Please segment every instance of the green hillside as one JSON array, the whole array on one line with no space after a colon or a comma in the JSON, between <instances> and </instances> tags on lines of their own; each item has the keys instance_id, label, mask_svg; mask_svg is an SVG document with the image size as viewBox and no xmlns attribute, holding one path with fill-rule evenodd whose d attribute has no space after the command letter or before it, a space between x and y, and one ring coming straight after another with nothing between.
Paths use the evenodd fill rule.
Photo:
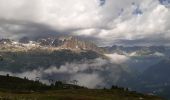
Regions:
<instances>
[{"instance_id":1,"label":"green hillside","mask_svg":"<svg viewBox=\"0 0 170 100\"><path fill-rule=\"evenodd\" d=\"M7 75L8 76L0 76L0 81L1 79L0 86L0 100L164 100L160 98L155 96L150 96L141 94L134 92L130 92L126 89L122 88L117 88L119 87L114 86L110 89L89 89L82 87L74 85L69 84L65 84L59 81L58 81L54 84L49 86L37 81L32 81L25 78L26 79L23 79L15 77L11 77Z\"/></svg>"}]
</instances>

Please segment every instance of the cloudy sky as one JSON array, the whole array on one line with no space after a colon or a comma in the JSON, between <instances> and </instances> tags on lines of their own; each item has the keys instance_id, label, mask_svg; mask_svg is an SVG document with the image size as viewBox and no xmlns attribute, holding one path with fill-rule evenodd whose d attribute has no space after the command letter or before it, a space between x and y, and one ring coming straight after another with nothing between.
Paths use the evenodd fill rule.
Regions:
<instances>
[{"instance_id":1,"label":"cloudy sky","mask_svg":"<svg viewBox=\"0 0 170 100\"><path fill-rule=\"evenodd\" d=\"M134 45L169 45L170 41L170 0L0 0L0 37L2 38L6 37L11 38L16 38L26 36L40 36L48 34L66 34L78 36L88 38L86 39L91 39L99 45L111 45L115 44Z\"/></svg>"}]
</instances>

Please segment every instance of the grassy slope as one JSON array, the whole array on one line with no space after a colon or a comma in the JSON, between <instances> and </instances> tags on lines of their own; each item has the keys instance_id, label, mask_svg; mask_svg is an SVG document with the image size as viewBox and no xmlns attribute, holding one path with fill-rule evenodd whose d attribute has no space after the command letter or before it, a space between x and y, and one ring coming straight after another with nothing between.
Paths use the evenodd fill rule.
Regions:
<instances>
[{"instance_id":1,"label":"grassy slope","mask_svg":"<svg viewBox=\"0 0 170 100\"><path fill-rule=\"evenodd\" d=\"M0 74L0 100L163 100L158 97L145 95L144 95L133 92L129 92L129 91L122 89L124 88L105 89L96 90L88 89L77 86L67 84L63 84L52 86L47 86L39 82L27 80L28 79L22 79L15 77L5 76L1 76ZM61 88L64 87L67 86L69 87L67 89Z\"/></svg>"},{"instance_id":2,"label":"grassy slope","mask_svg":"<svg viewBox=\"0 0 170 100\"><path fill-rule=\"evenodd\" d=\"M72 89L68 90L61 90L49 91L43 92L25 93L2 93L1 91L0 96L1 98L5 98L11 100L163 100L157 97L150 96L134 93L130 92L126 92L118 90L98 90L80 89L76 90Z\"/></svg>"}]
</instances>

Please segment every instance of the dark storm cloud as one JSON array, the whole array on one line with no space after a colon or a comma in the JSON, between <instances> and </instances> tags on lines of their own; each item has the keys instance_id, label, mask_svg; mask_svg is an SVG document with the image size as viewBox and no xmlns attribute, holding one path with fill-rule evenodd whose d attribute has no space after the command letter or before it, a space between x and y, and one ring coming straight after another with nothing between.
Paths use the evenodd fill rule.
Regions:
<instances>
[{"instance_id":1,"label":"dark storm cloud","mask_svg":"<svg viewBox=\"0 0 170 100\"><path fill-rule=\"evenodd\" d=\"M44 35L56 34L60 33L50 27L49 26L38 23L30 22L26 21L14 20L8 20L0 19L0 32L5 34L1 34L2 39L4 37L15 38L19 38L23 36L34 37Z\"/></svg>"}]
</instances>

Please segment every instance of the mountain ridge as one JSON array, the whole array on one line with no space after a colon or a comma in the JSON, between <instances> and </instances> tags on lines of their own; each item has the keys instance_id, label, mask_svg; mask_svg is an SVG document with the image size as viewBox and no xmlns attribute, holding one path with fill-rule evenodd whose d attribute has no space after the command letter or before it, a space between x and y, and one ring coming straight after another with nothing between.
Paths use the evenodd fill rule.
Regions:
<instances>
[{"instance_id":1,"label":"mountain ridge","mask_svg":"<svg viewBox=\"0 0 170 100\"><path fill-rule=\"evenodd\" d=\"M8 46L12 47L12 46L17 48L21 47L26 48L26 47L30 48L32 47L39 48L43 48L57 50L65 49L69 50L78 51L94 51L98 53L103 53L104 51L104 49L98 47L98 46L91 42L79 39L79 38L71 36L58 36L54 37L49 37L43 38L39 38L35 40L32 40L26 37L21 38L19 41L15 41L10 39L0 39L0 45L3 46Z\"/></svg>"}]
</instances>

